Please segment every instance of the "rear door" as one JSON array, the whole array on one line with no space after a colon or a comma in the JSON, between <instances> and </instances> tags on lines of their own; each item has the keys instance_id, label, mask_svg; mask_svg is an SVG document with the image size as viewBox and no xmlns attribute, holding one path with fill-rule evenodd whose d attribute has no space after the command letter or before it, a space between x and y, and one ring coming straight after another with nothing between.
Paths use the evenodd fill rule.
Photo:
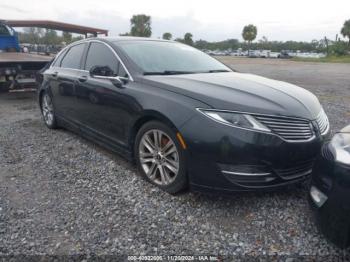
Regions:
<instances>
[{"instance_id":1,"label":"rear door","mask_svg":"<svg viewBox=\"0 0 350 262\"><path fill-rule=\"evenodd\" d=\"M70 47L68 51L66 51L64 55L60 60L58 64L55 63L50 69L48 73L50 74L50 85L52 93L53 101L55 109L57 115L71 121L76 121L76 110L75 85L77 81L78 73L81 69L82 58L85 50L85 43L81 43Z\"/></svg>"}]
</instances>

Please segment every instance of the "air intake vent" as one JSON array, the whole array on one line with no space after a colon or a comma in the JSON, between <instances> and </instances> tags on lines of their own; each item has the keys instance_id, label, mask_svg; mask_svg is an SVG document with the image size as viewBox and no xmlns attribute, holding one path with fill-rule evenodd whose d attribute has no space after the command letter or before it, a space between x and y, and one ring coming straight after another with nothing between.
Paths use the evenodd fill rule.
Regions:
<instances>
[{"instance_id":1,"label":"air intake vent","mask_svg":"<svg viewBox=\"0 0 350 262\"><path fill-rule=\"evenodd\" d=\"M275 169L275 172L282 178L287 180L291 179L295 179L300 177L309 175L311 174L314 162L314 160L310 160L312 161L308 161L296 164L293 167L281 169Z\"/></svg>"},{"instance_id":2,"label":"air intake vent","mask_svg":"<svg viewBox=\"0 0 350 262\"><path fill-rule=\"evenodd\" d=\"M310 121L296 118L284 117L272 116L258 115L253 116L266 126L273 132L277 134L286 140L291 141L303 141L311 139L314 135L313 129Z\"/></svg>"}]
</instances>

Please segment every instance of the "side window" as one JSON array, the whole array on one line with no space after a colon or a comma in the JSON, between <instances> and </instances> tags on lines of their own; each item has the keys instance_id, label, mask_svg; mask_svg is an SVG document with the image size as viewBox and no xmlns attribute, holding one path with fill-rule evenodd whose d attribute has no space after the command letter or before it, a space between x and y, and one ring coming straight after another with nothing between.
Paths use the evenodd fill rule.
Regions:
<instances>
[{"instance_id":1,"label":"side window","mask_svg":"<svg viewBox=\"0 0 350 262\"><path fill-rule=\"evenodd\" d=\"M89 49L86 60L85 66L85 70L90 71L91 68L95 66L104 67L108 67L112 70L114 75L118 74L118 65L119 63L117 59L111 50L105 45L100 43L92 42L89 48Z\"/></svg>"},{"instance_id":2,"label":"side window","mask_svg":"<svg viewBox=\"0 0 350 262\"><path fill-rule=\"evenodd\" d=\"M61 63L61 67L68 68L76 69L80 69L80 64L81 60L84 50L85 44L79 44L70 48L64 57Z\"/></svg>"},{"instance_id":3,"label":"side window","mask_svg":"<svg viewBox=\"0 0 350 262\"><path fill-rule=\"evenodd\" d=\"M52 65L54 67L60 67L61 62L64 56L67 51L66 50L64 51L60 54Z\"/></svg>"}]
</instances>

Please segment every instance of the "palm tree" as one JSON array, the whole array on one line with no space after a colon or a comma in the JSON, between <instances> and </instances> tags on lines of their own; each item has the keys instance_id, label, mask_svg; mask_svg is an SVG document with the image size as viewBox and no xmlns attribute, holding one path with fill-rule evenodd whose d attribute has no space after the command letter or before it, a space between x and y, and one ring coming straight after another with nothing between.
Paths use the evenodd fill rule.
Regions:
<instances>
[{"instance_id":1,"label":"palm tree","mask_svg":"<svg viewBox=\"0 0 350 262\"><path fill-rule=\"evenodd\" d=\"M248 54L250 50L250 45L252 41L256 38L257 34L257 27L251 24L249 24L243 28L242 35L243 39L248 42Z\"/></svg>"},{"instance_id":2,"label":"palm tree","mask_svg":"<svg viewBox=\"0 0 350 262\"><path fill-rule=\"evenodd\" d=\"M150 37L152 33L151 28L151 17L143 14L138 14L140 15L133 15L133 16L130 21L131 23L131 30L130 35L135 36L146 37Z\"/></svg>"},{"instance_id":3,"label":"palm tree","mask_svg":"<svg viewBox=\"0 0 350 262\"><path fill-rule=\"evenodd\" d=\"M348 44L350 47L350 19L346 21L345 21L343 26L341 30L341 34L345 37L347 37L349 40Z\"/></svg>"}]
</instances>

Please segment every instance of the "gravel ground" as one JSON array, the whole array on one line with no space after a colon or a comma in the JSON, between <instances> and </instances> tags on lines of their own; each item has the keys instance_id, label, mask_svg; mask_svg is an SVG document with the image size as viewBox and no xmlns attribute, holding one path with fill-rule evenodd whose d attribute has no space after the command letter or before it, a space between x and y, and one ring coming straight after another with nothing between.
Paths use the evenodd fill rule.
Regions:
<instances>
[{"instance_id":1,"label":"gravel ground","mask_svg":"<svg viewBox=\"0 0 350 262\"><path fill-rule=\"evenodd\" d=\"M246 255L259 256L263 255L308 256L336 256L340 258L349 253L338 249L324 239L314 226L308 206L306 186L292 187L281 192L267 193L241 193L228 196L187 193L175 197L161 191L141 179L131 164L90 142L64 130L49 130L43 125L35 100L35 93L11 93L0 96L0 254L43 254L58 255L87 254L110 255L117 254L140 255L145 254L182 255L195 254ZM251 72L295 83L305 87L318 95L328 114L334 131L349 123L350 113L350 64L318 64L268 60L223 58L224 62L243 72Z\"/></svg>"}]
</instances>

